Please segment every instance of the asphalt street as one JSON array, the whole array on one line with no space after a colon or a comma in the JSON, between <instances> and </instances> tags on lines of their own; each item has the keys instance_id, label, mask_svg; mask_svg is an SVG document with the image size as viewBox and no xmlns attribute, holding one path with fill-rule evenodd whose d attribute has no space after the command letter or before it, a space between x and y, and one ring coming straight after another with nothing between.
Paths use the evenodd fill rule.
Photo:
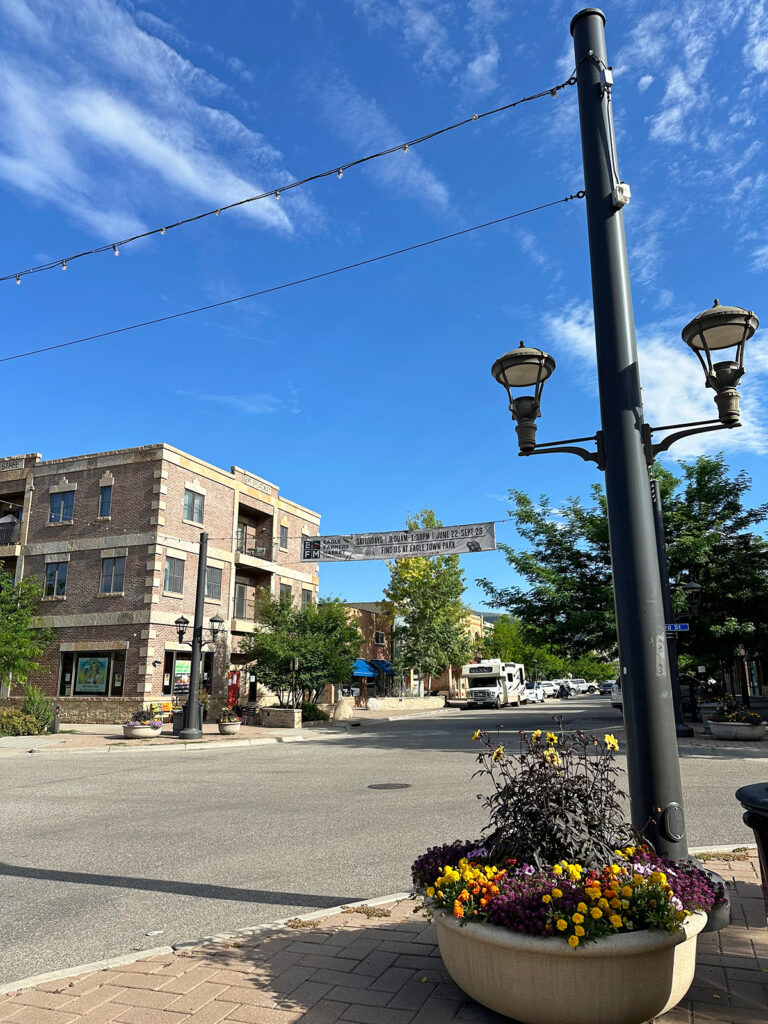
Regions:
<instances>
[{"instance_id":1,"label":"asphalt street","mask_svg":"<svg viewBox=\"0 0 768 1024\"><path fill-rule=\"evenodd\" d=\"M425 717L371 723L347 735L312 741L225 750L100 754L44 753L0 759L2 854L0 858L0 983L121 954L254 925L296 914L409 889L411 861L429 845L457 838L478 836L486 818L476 794L474 729L501 726L506 738L521 728L551 727L553 714L564 713L567 725L623 737L621 714L600 697L585 697L499 712L449 710ZM753 841L733 795L739 786L768 776L768 760L692 752L681 757L691 845L746 844Z\"/></svg>"}]
</instances>

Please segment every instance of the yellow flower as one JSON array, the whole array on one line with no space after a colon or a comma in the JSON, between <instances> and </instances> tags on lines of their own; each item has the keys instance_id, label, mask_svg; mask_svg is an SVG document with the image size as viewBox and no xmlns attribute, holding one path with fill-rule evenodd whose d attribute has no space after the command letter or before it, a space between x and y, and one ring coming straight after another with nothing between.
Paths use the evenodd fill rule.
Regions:
<instances>
[{"instance_id":1,"label":"yellow flower","mask_svg":"<svg viewBox=\"0 0 768 1024\"><path fill-rule=\"evenodd\" d=\"M622 924L622 918L618 914L614 914L610 916L610 923L616 928L620 928Z\"/></svg>"},{"instance_id":2,"label":"yellow flower","mask_svg":"<svg viewBox=\"0 0 768 1024\"><path fill-rule=\"evenodd\" d=\"M551 732L547 732L546 736L546 740L548 744L553 745L557 744L557 736Z\"/></svg>"},{"instance_id":3,"label":"yellow flower","mask_svg":"<svg viewBox=\"0 0 768 1024\"><path fill-rule=\"evenodd\" d=\"M554 888L552 891L552 896L557 899L562 898L563 894L563 892L558 888Z\"/></svg>"},{"instance_id":4,"label":"yellow flower","mask_svg":"<svg viewBox=\"0 0 768 1024\"><path fill-rule=\"evenodd\" d=\"M560 877L563 873L563 869L561 865L555 864L552 870L553 874Z\"/></svg>"},{"instance_id":5,"label":"yellow flower","mask_svg":"<svg viewBox=\"0 0 768 1024\"><path fill-rule=\"evenodd\" d=\"M493 761L496 762L500 761L504 755L504 748L502 744L493 751L492 758Z\"/></svg>"},{"instance_id":6,"label":"yellow flower","mask_svg":"<svg viewBox=\"0 0 768 1024\"><path fill-rule=\"evenodd\" d=\"M434 896L435 892L435 887L429 886L431 887L427 887L426 892L427 896L432 897Z\"/></svg>"},{"instance_id":7,"label":"yellow flower","mask_svg":"<svg viewBox=\"0 0 768 1024\"><path fill-rule=\"evenodd\" d=\"M579 902L577 906L577 911L582 914L586 914L588 908L584 902Z\"/></svg>"},{"instance_id":8,"label":"yellow flower","mask_svg":"<svg viewBox=\"0 0 768 1024\"><path fill-rule=\"evenodd\" d=\"M578 946L580 941L578 935L571 935L568 939L568 944L574 948Z\"/></svg>"},{"instance_id":9,"label":"yellow flower","mask_svg":"<svg viewBox=\"0 0 768 1024\"><path fill-rule=\"evenodd\" d=\"M617 875L621 873L621 868L618 864L615 864L611 865L610 869L613 874Z\"/></svg>"},{"instance_id":10,"label":"yellow flower","mask_svg":"<svg viewBox=\"0 0 768 1024\"><path fill-rule=\"evenodd\" d=\"M533 742L539 742L542 734L542 729L537 729L531 733L531 738Z\"/></svg>"},{"instance_id":11,"label":"yellow flower","mask_svg":"<svg viewBox=\"0 0 768 1024\"><path fill-rule=\"evenodd\" d=\"M633 877L633 883L637 886L643 885L644 880L642 875L636 874Z\"/></svg>"},{"instance_id":12,"label":"yellow flower","mask_svg":"<svg viewBox=\"0 0 768 1024\"><path fill-rule=\"evenodd\" d=\"M573 923L577 925L581 925L584 921L584 917L582 913L577 912L572 915L572 919Z\"/></svg>"},{"instance_id":13,"label":"yellow flower","mask_svg":"<svg viewBox=\"0 0 768 1024\"><path fill-rule=\"evenodd\" d=\"M568 925L567 921L561 918L556 921L556 926L558 930L563 931L567 929Z\"/></svg>"},{"instance_id":14,"label":"yellow flower","mask_svg":"<svg viewBox=\"0 0 768 1024\"><path fill-rule=\"evenodd\" d=\"M633 894L633 890L631 886L626 885L621 888L621 895L626 899L630 898Z\"/></svg>"},{"instance_id":15,"label":"yellow flower","mask_svg":"<svg viewBox=\"0 0 768 1024\"><path fill-rule=\"evenodd\" d=\"M605 744L608 749L612 751L618 751L619 747L618 741L613 734L605 734L604 739Z\"/></svg>"},{"instance_id":16,"label":"yellow flower","mask_svg":"<svg viewBox=\"0 0 768 1024\"><path fill-rule=\"evenodd\" d=\"M630 857L634 855L635 851L635 847L633 846L628 846L625 850L626 855Z\"/></svg>"},{"instance_id":17,"label":"yellow flower","mask_svg":"<svg viewBox=\"0 0 768 1024\"><path fill-rule=\"evenodd\" d=\"M576 936L581 937L585 936L585 929L580 925L576 925L574 931Z\"/></svg>"},{"instance_id":18,"label":"yellow flower","mask_svg":"<svg viewBox=\"0 0 768 1024\"><path fill-rule=\"evenodd\" d=\"M609 908L609 902L604 898L598 899L598 905L601 909L606 910Z\"/></svg>"},{"instance_id":19,"label":"yellow flower","mask_svg":"<svg viewBox=\"0 0 768 1024\"><path fill-rule=\"evenodd\" d=\"M481 736L481 731L478 729L473 735L472 737L473 741L477 741Z\"/></svg>"},{"instance_id":20,"label":"yellow flower","mask_svg":"<svg viewBox=\"0 0 768 1024\"><path fill-rule=\"evenodd\" d=\"M603 916L603 911L598 907L593 907L590 911L591 917L596 920Z\"/></svg>"},{"instance_id":21,"label":"yellow flower","mask_svg":"<svg viewBox=\"0 0 768 1024\"><path fill-rule=\"evenodd\" d=\"M572 864L567 865L567 871L570 879L574 881L580 881L583 870L582 865Z\"/></svg>"},{"instance_id":22,"label":"yellow flower","mask_svg":"<svg viewBox=\"0 0 768 1024\"><path fill-rule=\"evenodd\" d=\"M542 897L542 902L546 904L550 903L552 897L548 894L544 894Z\"/></svg>"},{"instance_id":23,"label":"yellow flower","mask_svg":"<svg viewBox=\"0 0 768 1024\"><path fill-rule=\"evenodd\" d=\"M562 760L559 754L551 747L544 750L544 758L550 763L556 766L560 766L562 764Z\"/></svg>"},{"instance_id":24,"label":"yellow flower","mask_svg":"<svg viewBox=\"0 0 768 1024\"><path fill-rule=\"evenodd\" d=\"M610 907L616 910L621 908L621 903L622 901L617 898L613 898L610 902Z\"/></svg>"},{"instance_id":25,"label":"yellow flower","mask_svg":"<svg viewBox=\"0 0 768 1024\"><path fill-rule=\"evenodd\" d=\"M625 899L621 900L621 908L624 909L628 909L630 905L629 900Z\"/></svg>"}]
</instances>

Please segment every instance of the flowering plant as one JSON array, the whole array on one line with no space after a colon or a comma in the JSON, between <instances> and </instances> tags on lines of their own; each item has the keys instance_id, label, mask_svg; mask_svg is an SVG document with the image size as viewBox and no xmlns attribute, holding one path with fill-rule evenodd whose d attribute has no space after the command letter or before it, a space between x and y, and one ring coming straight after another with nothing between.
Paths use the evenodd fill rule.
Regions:
<instances>
[{"instance_id":1,"label":"flowering plant","mask_svg":"<svg viewBox=\"0 0 768 1024\"><path fill-rule=\"evenodd\" d=\"M158 718L156 712L150 708L142 708L132 713L131 718L123 724L130 726L150 726L156 728L162 728L162 718Z\"/></svg>"},{"instance_id":2,"label":"flowering plant","mask_svg":"<svg viewBox=\"0 0 768 1024\"><path fill-rule=\"evenodd\" d=\"M699 910L708 912L725 901L724 888L691 863L666 861L641 842L624 818L616 781L620 770L612 757L619 743L608 733L601 744L579 732L568 736L536 731L529 736L521 734L521 753L509 755L501 743L478 731L473 738L482 742L479 775L491 777L493 793L483 799L492 816L481 840L462 840L429 849L411 866L415 890L429 898L428 909L440 909L464 923L470 921L492 924L529 935L564 939L573 947L608 935L639 930L675 931L690 913Z\"/></svg>"},{"instance_id":3,"label":"flowering plant","mask_svg":"<svg viewBox=\"0 0 768 1024\"><path fill-rule=\"evenodd\" d=\"M716 722L725 722L741 724L757 725L762 724L763 720L760 714L749 711L737 705L735 699L730 696L724 698L714 713L710 716L710 720Z\"/></svg>"},{"instance_id":4,"label":"flowering plant","mask_svg":"<svg viewBox=\"0 0 768 1024\"><path fill-rule=\"evenodd\" d=\"M239 715L235 707L231 708L224 708L220 713L218 719L218 724L227 724L240 723L242 719L240 713Z\"/></svg>"}]
</instances>

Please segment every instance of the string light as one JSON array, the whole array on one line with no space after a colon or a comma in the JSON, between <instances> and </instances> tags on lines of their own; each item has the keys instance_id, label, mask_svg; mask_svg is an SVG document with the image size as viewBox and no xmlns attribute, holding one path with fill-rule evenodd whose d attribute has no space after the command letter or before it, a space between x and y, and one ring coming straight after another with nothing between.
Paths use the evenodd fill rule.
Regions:
<instances>
[{"instance_id":1,"label":"string light","mask_svg":"<svg viewBox=\"0 0 768 1024\"><path fill-rule=\"evenodd\" d=\"M68 256L65 260L58 259L1 276L0 282L49 270L70 261L98 254L157 234L164 235L168 229L189 224L214 215L271 197L279 200L281 193L333 175L342 178L344 171L400 151L407 153L411 147L426 142L478 120L511 110L521 105L541 98L555 95L560 91L576 83L575 72L562 83L537 93L525 96L517 100L466 118L462 120L407 141L355 159L345 163L334 165L331 169L315 173L273 189L182 219L176 222Z\"/></svg>"},{"instance_id":2,"label":"string light","mask_svg":"<svg viewBox=\"0 0 768 1024\"><path fill-rule=\"evenodd\" d=\"M96 334L0 358L0 364L31 356L66 348L132 331L233 304L238 302L276 292L332 276L417 250L540 211L577 199L583 199L586 193L582 190L574 194L486 222L356 262L242 295L130 325L113 329Z\"/></svg>"},{"instance_id":3,"label":"string light","mask_svg":"<svg viewBox=\"0 0 768 1024\"><path fill-rule=\"evenodd\" d=\"M113 244L112 247L113 252L115 256L119 255L119 250L117 246L117 244Z\"/></svg>"},{"instance_id":4,"label":"string light","mask_svg":"<svg viewBox=\"0 0 768 1024\"><path fill-rule=\"evenodd\" d=\"M20 285L21 283L20 275L18 273L16 276L16 281L17 285Z\"/></svg>"},{"instance_id":5,"label":"string light","mask_svg":"<svg viewBox=\"0 0 768 1024\"><path fill-rule=\"evenodd\" d=\"M64 272L65 271L67 270L67 262L66 260L62 260L61 264L61 268Z\"/></svg>"},{"instance_id":6,"label":"string light","mask_svg":"<svg viewBox=\"0 0 768 1024\"><path fill-rule=\"evenodd\" d=\"M337 178L342 180L343 176L343 171L340 167L337 172Z\"/></svg>"}]
</instances>

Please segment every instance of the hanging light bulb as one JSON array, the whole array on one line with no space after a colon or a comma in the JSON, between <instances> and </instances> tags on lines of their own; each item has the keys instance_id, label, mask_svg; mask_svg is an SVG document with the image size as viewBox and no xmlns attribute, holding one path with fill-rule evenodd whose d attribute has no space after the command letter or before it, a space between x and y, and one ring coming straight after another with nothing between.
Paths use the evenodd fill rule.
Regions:
<instances>
[{"instance_id":1,"label":"hanging light bulb","mask_svg":"<svg viewBox=\"0 0 768 1024\"><path fill-rule=\"evenodd\" d=\"M216 216L219 216L221 213L221 209L217 209L215 212Z\"/></svg>"},{"instance_id":2,"label":"hanging light bulb","mask_svg":"<svg viewBox=\"0 0 768 1024\"><path fill-rule=\"evenodd\" d=\"M66 271L67 269L67 261L65 260L63 260L61 264L61 266L62 270Z\"/></svg>"},{"instance_id":3,"label":"hanging light bulb","mask_svg":"<svg viewBox=\"0 0 768 1024\"><path fill-rule=\"evenodd\" d=\"M17 285L20 285L21 282L19 273L16 276L16 281Z\"/></svg>"},{"instance_id":4,"label":"hanging light bulb","mask_svg":"<svg viewBox=\"0 0 768 1024\"><path fill-rule=\"evenodd\" d=\"M277 200L281 199L280 198L280 193L278 189L276 192L275 190L274 197Z\"/></svg>"},{"instance_id":5,"label":"hanging light bulb","mask_svg":"<svg viewBox=\"0 0 768 1024\"><path fill-rule=\"evenodd\" d=\"M160 234L163 235L165 234L166 230L165 226L164 228L163 226L160 231Z\"/></svg>"},{"instance_id":6,"label":"hanging light bulb","mask_svg":"<svg viewBox=\"0 0 768 1024\"><path fill-rule=\"evenodd\" d=\"M403 151L404 153L408 153L409 151L409 145L407 144L406 143L403 147Z\"/></svg>"},{"instance_id":7,"label":"hanging light bulb","mask_svg":"<svg viewBox=\"0 0 768 1024\"><path fill-rule=\"evenodd\" d=\"M118 249L116 244L113 244L112 247L113 252L115 256L119 255L119 249Z\"/></svg>"},{"instance_id":8,"label":"hanging light bulb","mask_svg":"<svg viewBox=\"0 0 768 1024\"><path fill-rule=\"evenodd\" d=\"M338 179L342 179L343 175L343 172L341 168L339 168L337 172L337 177Z\"/></svg>"}]
</instances>

